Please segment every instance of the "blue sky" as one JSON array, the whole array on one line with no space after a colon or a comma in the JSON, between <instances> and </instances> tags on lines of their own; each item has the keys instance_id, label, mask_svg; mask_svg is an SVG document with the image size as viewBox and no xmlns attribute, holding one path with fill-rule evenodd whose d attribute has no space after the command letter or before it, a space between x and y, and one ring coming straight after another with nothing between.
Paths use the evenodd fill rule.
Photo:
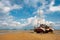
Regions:
<instances>
[{"instance_id":1,"label":"blue sky","mask_svg":"<svg viewBox=\"0 0 60 40\"><path fill-rule=\"evenodd\" d=\"M40 20L42 16L43 20L42 18L43 22L42 20L43 23L46 22L48 26L49 22L50 23L54 24L53 28L56 29L60 29L60 0L0 0L0 29L22 29L26 28L29 29L34 28L32 27L37 25L38 22L39 24L38 20L42 21ZM54 26L55 26L55 27L54 28Z\"/></svg>"}]
</instances>

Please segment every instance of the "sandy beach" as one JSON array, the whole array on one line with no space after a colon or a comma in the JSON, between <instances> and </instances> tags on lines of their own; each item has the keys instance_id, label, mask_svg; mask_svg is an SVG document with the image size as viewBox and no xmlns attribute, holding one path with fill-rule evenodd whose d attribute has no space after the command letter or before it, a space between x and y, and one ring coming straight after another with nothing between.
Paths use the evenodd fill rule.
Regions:
<instances>
[{"instance_id":1,"label":"sandy beach","mask_svg":"<svg viewBox=\"0 0 60 40\"><path fill-rule=\"evenodd\" d=\"M2 34L0 34L0 40L60 40L60 34L52 33L40 34L41 33L38 34L34 32L28 31L13 31L11 32L10 30L10 32ZM60 31L56 31L56 32L60 32Z\"/></svg>"}]
</instances>

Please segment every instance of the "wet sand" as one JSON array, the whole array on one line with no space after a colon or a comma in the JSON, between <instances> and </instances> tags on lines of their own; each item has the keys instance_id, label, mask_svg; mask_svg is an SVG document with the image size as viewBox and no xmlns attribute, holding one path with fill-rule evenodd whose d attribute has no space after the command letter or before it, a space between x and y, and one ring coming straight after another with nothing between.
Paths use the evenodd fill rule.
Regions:
<instances>
[{"instance_id":1,"label":"wet sand","mask_svg":"<svg viewBox=\"0 0 60 40\"><path fill-rule=\"evenodd\" d=\"M34 32L28 31L21 31L17 30L19 31L14 30L16 31L11 30L9 31L5 31L2 32L0 29L0 34L1 32L0 36L0 40L60 40L60 31L55 31L54 33L50 33L42 34L40 33L38 34ZM2 33L4 32L6 33Z\"/></svg>"}]
</instances>

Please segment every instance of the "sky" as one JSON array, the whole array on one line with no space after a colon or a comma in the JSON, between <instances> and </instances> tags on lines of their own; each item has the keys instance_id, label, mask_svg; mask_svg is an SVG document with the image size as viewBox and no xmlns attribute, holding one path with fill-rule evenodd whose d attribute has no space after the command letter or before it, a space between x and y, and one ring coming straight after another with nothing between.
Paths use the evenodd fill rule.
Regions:
<instances>
[{"instance_id":1,"label":"sky","mask_svg":"<svg viewBox=\"0 0 60 40\"><path fill-rule=\"evenodd\" d=\"M0 0L0 29L31 29L35 26L37 26L37 24L41 24L41 23L49 25L49 23L53 24L53 28L56 29L60 29L60 0Z\"/></svg>"}]
</instances>

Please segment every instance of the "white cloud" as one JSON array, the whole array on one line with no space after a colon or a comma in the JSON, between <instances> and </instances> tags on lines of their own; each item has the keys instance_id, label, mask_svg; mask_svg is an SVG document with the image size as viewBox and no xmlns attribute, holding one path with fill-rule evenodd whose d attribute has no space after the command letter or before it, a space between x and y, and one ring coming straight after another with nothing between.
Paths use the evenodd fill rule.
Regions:
<instances>
[{"instance_id":1,"label":"white cloud","mask_svg":"<svg viewBox=\"0 0 60 40\"><path fill-rule=\"evenodd\" d=\"M16 28L16 27L21 25L21 23L16 21L15 21L13 16L9 15L10 14L10 10L11 11L14 9L21 9L23 7L21 5L13 4L12 6L9 0L1 0L0 3L0 27L5 28L5 27L10 28L10 27L13 28L13 27Z\"/></svg>"},{"instance_id":2,"label":"white cloud","mask_svg":"<svg viewBox=\"0 0 60 40\"><path fill-rule=\"evenodd\" d=\"M60 28L60 21L56 22L55 22L54 26L57 26L55 27L59 26Z\"/></svg>"},{"instance_id":3,"label":"white cloud","mask_svg":"<svg viewBox=\"0 0 60 40\"><path fill-rule=\"evenodd\" d=\"M18 9L23 8L21 6L14 4L14 5L9 7L9 6L4 7L2 8L4 13L5 11L6 13L9 12L14 9Z\"/></svg>"},{"instance_id":4,"label":"white cloud","mask_svg":"<svg viewBox=\"0 0 60 40\"><path fill-rule=\"evenodd\" d=\"M54 5L55 4L55 0L51 0L50 7Z\"/></svg>"},{"instance_id":5,"label":"white cloud","mask_svg":"<svg viewBox=\"0 0 60 40\"><path fill-rule=\"evenodd\" d=\"M4 22L0 25L7 26L8 26L8 23Z\"/></svg>"},{"instance_id":6,"label":"white cloud","mask_svg":"<svg viewBox=\"0 0 60 40\"><path fill-rule=\"evenodd\" d=\"M17 4L11 5L10 1L6 0L5 1L3 0L3 1L0 1L1 8L0 9L2 9L3 13L8 13L8 15L6 14L5 15L3 14L4 15L4 18L3 19L4 19L4 21L1 20L0 21L2 21L3 24L2 24L2 27L3 25L6 25L6 26L13 26L13 27L17 27L18 25L20 27L26 26L32 24L32 25L37 25L37 21L39 20L36 18L36 16L35 17L31 17L26 19L26 18L24 23L18 22L17 21L14 21L13 16L10 16L9 13L11 10L13 10L13 9L19 9L19 8L22 8L22 6L18 5ZM24 1L27 4L31 6L37 7L36 3L37 4L37 2L42 2L43 3L43 1L45 2L44 0L42 1L41 0L35 0L35 1L30 0L26 2L26 1ZM43 13L43 10L41 10L41 13ZM2 19L2 18L1 18ZM24 20L23 20L24 21ZM5 22L4 22L5 21Z\"/></svg>"},{"instance_id":7,"label":"white cloud","mask_svg":"<svg viewBox=\"0 0 60 40\"><path fill-rule=\"evenodd\" d=\"M28 24L31 24L32 26L36 26L36 27L41 25L39 24L45 24L49 26L53 25L53 27L55 23L51 21L47 21L43 18L42 20L40 17L34 16L35 17L28 18Z\"/></svg>"},{"instance_id":8,"label":"white cloud","mask_svg":"<svg viewBox=\"0 0 60 40\"><path fill-rule=\"evenodd\" d=\"M29 6L33 6L31 7L37 8L38 7L37 3L40 2L42 4L46 4L46 1L44 0L24 0L24 3L28 5Z\"/></svg>"},{"instance_id":9,"label":"white cloud","mask_svg":"<svg viewBox=\"0 0 60 40\"><path fill-rule=\"evenodd\" d=\"M3 10L5 12L9 12L10 11L10 7L4 7Z\"/></svg>"},{"instance_id":10,"label":"white cloud","mask_svg":"<svg viewBox=\"0 0 60 40\"><path fill-rule=\"evenodd\" d=\"M55 0L52 0L49 6L49 10L53 12L58 11L60 11L60 6L52 6L55 4Z\"/></svg>"},{"instance_id":11,"label":"white cloud","mask_svg":"<svg viewBox=\"0 0 60 40\"><path fill-rule=\"evenodd\" d=\"M54 11L60 11L60 6L52 6L51 8L50 6L50 11L56 12Z\"/></svg>"},{"instance_id":12,"label":"white cloud","mask_svg":"<svg viewBox=\"0 0 60 40\"><path fill-rule=\"evenodd\" d=\"M20 5L16 5L18 4L11 5L9 1L6 0L0 1L0 6L1 4L0 9L0 10L4 12L0 13L1 14L4 16L0 16L0 26L3 26L1 27L6 26L13 28L13 27L16 28L21 28L29 25L36 26L37 24L41 25L39 24L47 24L48 25L52 23L53 24L55 23L51 21L46 21L45 18L44 14L45 12L43 9L47 7L48 5L46 7L46 3L48 3L44 0L33 0L35 1L29 0L24 0L24 2L30 6L38 7L37 6L37 2L41 2L43 5L39 8L38 9L36 12L38 14L36 16L25 19L19 19L25 22L24 23L18 22L20 21L15 21L13 16L9 15L9 12L14 9L19 9L23 7ZM52 1L49 6L49 11L59 11L60 10L60 6L53 6L54 4L54 0L52 0ZM37 16L40 15L39 17ZM8 15L7 16L7 14L8 14ZM2 17L2 18L1 19L1 17ZM41 19L41 17L42 17L42 18Z\"/></svg>"},{"instance_id":13,"label":"white cloud","mask_svg":"<svg viewBox=\"0 0 60 40\"><path fill-rule=\"evenodd\" d=\"M5 21L0 20L0 27L1 27L5 28L6 26L10 28L8 29L13 28L11 29L15 28L18 29L16 28L20 28L20 29L27 26L31 24L32 26L33 22L32 24L33 20L35 24L35 17L31 17L26 19L19 19L24 21L24 23L23 23L16 21L14 21L13 18L9 17L10 18L5 17L8 19L3 20Z\"/></svg>"},{"instance_id":14,"label":"white cloud","mask_svg":"<svg viewBox=\"0 0 60 40\"><path fill-rule=\"evenodd\" d=\"M20 25L21 23L20 22L12 21L9 25L9 26L16 27Z\"/></svg>"},{"instance_id":15,"label":"white cloud","mask_svg":"<svg viewBox=\"0 0 60 40\"><path fill-rule=\"evenodd\" d=\"M0 5L0 10L1 10L5 13L9 12L14 9L19 9L23 7L20 5L16 5L18 4L11 5L10 1L8 0L1 0L0 3L1 7Z\"/></svg>"},{"instance_id":16,"label":"white cloud","mask_svg":"<svg viewBox=\"0 0 60 40\"><path fill-rule=\"evenodd\" d=\"M47 21L45 20L45 16L44 13L48 13L52 11L52 12L55 12L55 11L60 11L60 6L53 6L55 4L55 0L51 0L51 3L50 4L46 5L47 2L44 1L42 1L42 3L43 5L40 8L39 7L37 11L33 13L34 14L37 13L37 18L33 18L33 20L32 20L33 22L32 23L33 23L33 25L37 25L37 23L39 23L40 24L41 23L41 24L46 24L47 25L53 24L54 25L55 23L51 21ZM46 7L50 7L48 9L45 9ZM44 9L46 10L44 11ZM39 22L38 22L39 19ZM36 1L36 2L38 2ZM38 16L39 15L39 17ZM43 17L41 18L41 17ZM33 21L34 20L34 21Z\"/></svg>"}]
</instances>

